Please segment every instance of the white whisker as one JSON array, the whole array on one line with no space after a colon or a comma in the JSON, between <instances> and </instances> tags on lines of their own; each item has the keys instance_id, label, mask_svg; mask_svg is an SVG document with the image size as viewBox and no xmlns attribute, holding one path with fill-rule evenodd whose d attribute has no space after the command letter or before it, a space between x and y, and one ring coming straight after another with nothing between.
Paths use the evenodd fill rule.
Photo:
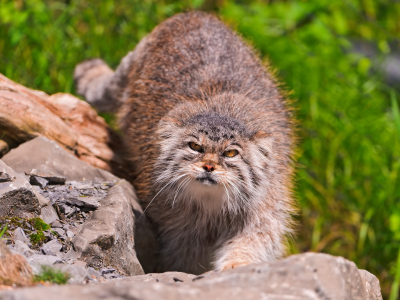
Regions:
<instances>
[{"instance_id":1,"label":"white whisker","mask_svg":"<svg viewBox=\"0 0 400 300\"><path fill-rule=\"evenodd\" d=\"M140 219L144 214L155 198L169 185L174 183L180 179L182 177L186 175L187 174L184 174L180 176L176 179L167 183L153 198L146 207L142 214L139 218L138 220L140 220Z\"/></svg>"}]
</instances>

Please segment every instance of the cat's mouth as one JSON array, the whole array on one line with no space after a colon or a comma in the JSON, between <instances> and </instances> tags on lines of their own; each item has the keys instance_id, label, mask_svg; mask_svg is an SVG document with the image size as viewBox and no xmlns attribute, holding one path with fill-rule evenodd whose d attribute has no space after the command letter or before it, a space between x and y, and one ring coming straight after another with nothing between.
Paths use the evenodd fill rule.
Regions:
<instances>
[{"instance_id":1,"label":"cat's mouth","mask_svg":"<svg viewBox=\"0 0 400 300\"><path fill-rule=\"evenodd\" d=\"M197 182L198 181L199 181L204 184L207 185L211 186L212 185L216 185L217 183L217 181L210 176L208 175L202 175L198 177L196 177Z\"/></svg>"}]
</instances>

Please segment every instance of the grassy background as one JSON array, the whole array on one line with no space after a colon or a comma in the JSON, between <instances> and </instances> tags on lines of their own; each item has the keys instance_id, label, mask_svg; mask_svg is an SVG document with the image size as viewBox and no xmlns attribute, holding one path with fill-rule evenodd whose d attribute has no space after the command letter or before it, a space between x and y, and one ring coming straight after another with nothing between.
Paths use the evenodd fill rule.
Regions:
<instances>
[{"instance_id":1,"label":"grassy background","mask_svg":"<svg viewBox=\"0 0 400 300\"><path fill-rule=\"evenodd\" d=\"M398 299L400 271L400 131L399 92L385 84L377 67L381 59L398 45L400 3L391 0L239 1L215 1L194 0L169 1L129 0L92 2L85 0L46 1L34 0L0 0L0 72L21 84L50 93L61 92L74 93L72 75L74 66L82 60L94 57L102 57L113 67L117 66L120 59L160 22L175 13L194 8L213 10L254 45L262 57L269 59L284 87L296 102L300 141L298 152L298 168L296 193L300 207L298 235L293 244L292 252L317 251L340 255L354 261L359 268L367 269L379 277L385 299ZM351 45L356 41L369 42L377 47L374 59L356 53Z\"/></svg>"}]
</instances>

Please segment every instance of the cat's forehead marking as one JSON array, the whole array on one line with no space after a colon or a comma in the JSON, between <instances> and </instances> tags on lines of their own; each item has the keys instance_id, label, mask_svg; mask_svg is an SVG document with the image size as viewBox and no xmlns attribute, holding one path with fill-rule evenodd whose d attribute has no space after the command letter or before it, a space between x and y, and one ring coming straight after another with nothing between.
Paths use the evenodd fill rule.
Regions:
<instances>
[{"instance_id":1,"label":"cat's forehead marking","mask_svg":"<svg viewBox=\"0 0 400 300\"><path fill-rule=\"evenodd\" d=\"M226 140L236 138L234 137L241 136L248 137L250 135L245 125L238 120L231 117L210 112L211 113L201 113L194 116L187 120L187 125L194 125L197 131L202 134L206 135L209 139L213 141L218 142L222 139Z\"/></svg>"}]
</instances>

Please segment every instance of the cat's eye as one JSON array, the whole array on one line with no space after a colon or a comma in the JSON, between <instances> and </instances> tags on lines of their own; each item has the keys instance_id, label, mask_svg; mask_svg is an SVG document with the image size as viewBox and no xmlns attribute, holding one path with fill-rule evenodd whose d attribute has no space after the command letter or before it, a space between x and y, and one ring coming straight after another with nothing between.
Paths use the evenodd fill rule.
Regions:
<instances>
[{"instance_id":1,"label":"cat's eye","mask_svg":"<svg viewBox=\"0 0 400 300\"><path fill-rule=\"evenodd\" d=\"M194 142L189 142L189 147L193 150L198 152L202 152L203 150L203 148L198 144Z\"/></svg>"},{"instance_id":2,"label":"cat's eye","mask_svg":"<svg viewBox=\"0 0 400 300\"><path fill-rule=\"evenodd\" d=\"M227 151L226 151L222 154L226 157L232 157L236 156L239 152L236 150L229 150Z\"/></svg>"}]
</instances>

